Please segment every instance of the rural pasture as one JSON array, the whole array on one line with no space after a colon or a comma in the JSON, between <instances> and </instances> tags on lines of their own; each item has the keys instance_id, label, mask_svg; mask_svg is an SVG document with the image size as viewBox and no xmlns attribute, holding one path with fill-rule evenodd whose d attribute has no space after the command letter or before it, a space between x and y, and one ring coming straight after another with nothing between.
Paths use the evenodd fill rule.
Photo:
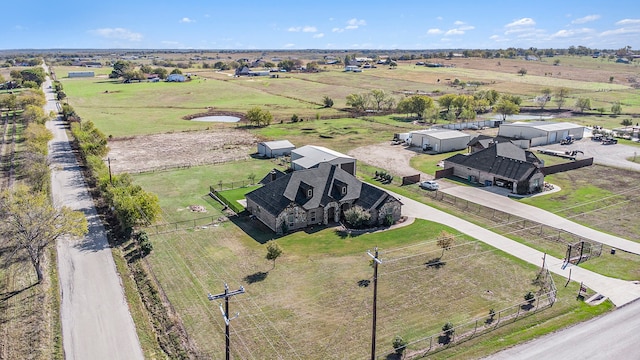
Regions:
<instances>
[{"instance_id":1,"label":"rural pasture","mask_svg":"<svg viewBox=\"0 0 640 360\"><path fill-rule=\"evenodd\" d=\"M247 293L231 298L230 311L241 315L231 322L232 355L237 358L364 358L369 352L372 288L360 286L373 277L366 251L379 246L382 260L378 299L378 355L391 353L391 341L397 334L410 342L438 333L445 322L460 323L518 303L526 292L535 289L531 283L540 267L521 262L467 236L456 236L456 246L444 253L435 243L441 230L456 234L455 230L422 220L389 231L353 236L325 227L293 233L276 239L285 252L274 265L265 259L266 242L276 236L248 217L229 217L226 221L192 229L154 234L152 225L148 230L155 250L145 259L199 351L207 357L224 352L224 326L217 303L207 301L206 293L220 293L226 281L232 290L244 285ZM537 63L506 59L492 60L464 59L449 60L455 68L419 68L412 62L402 62L394 69L383 66L360 73L345 73L335 66L314 74L290 73L277 79L235 77L199 67L187 70L198 77L189 83L142 83L124 84L101 77L89 79L69 79L59 75L74 68L55 68L68 96L68 100L84 120L91 120L109 137L115 171L131 171L185 165L192 167L133 175L136 183L159 196L162 209L160 225L207 217L224 219L228 214L207 195L209 186L221 181L246 180L253 174L258 180L274 167L282 166L272 160L250 159L256 141L286 138L296 145L319 144L343 152L390 140L394 133L424 128L425 124L415 124L402 114L353 118L344 110L347 95L381 89L399 99L406 93L425 92L437 98L440 94L471 92L475 87L460 88L448 84L455 79L484 83L478 89L491 89L522 96L528 106L544 87L569 87L571 96L564 108L571 108L577 96L589 96L595 104L609 104L618 99L623 101L623 113L640 113L640 96L627 79L637 73L635 65L623 66L594 59L561 57L560 67L548 61ZM559 287L558 302L553 307L434 356L476 358L512 344L609 310L611 303L594 307L575 301L577 283ZM191 122L183 117L209 110L243 113L256 106L272 112L275 121L269 127L255 128L242 123L234 124ZM576 187L566 186L562 210L608 194L595 192L584 183L558 177L558 181L575 182ZM591 113L583 117L571 117L571 122L592 122L598 118L612 126L622 119ZM399 187L397 182L388 186L404 196L426 200L416 189ZM374 169L362 163L358 176L369 182ZM433 169L432 161L415 159L412 163L416 168ZM322 97L329 96L336 102L333 108L322 108ZM235 159L236 155L247 160L214 165L216 159ZM428 266L429 261L442 256L445 266ZM205 207L206 213L188 211L191 204ZM304 119L300 123L290 123L293 113ZM612 206L594 214L606 218ZM527 76L517 75L518 68L528 68ZM625 234L638 229L624 227ZM607 228L603 221L593 226ZM421 349L418 342L410 350ZM538 324L534 331L523 331ZM630 259L631 268L638 259Z\"/></svg>"}]
</instances>

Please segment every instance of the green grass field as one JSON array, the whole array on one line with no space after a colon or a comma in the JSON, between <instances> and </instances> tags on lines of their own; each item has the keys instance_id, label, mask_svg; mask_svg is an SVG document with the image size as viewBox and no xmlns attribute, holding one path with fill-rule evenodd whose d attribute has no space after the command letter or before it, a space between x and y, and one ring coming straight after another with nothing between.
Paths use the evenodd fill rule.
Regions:
<instances>
[{"instance_id":1,"label":"green grass field","mask_svg":"<svg viewBox=\"0 0 640 360\"><path fill-rule=\"evenodd\" d=\"M232 290L244 285L246 293L232 298L230 311L242 314L231 322L231 339L234 358L363 358L369 353L371 288L357 286L361 280L372 280L367 251L377 246L381 251L378 315L378 354L391 351L391 341L398 333L410 342L436 333L447 320L457 324L488 314L489 308L500 309L521 301L523 294L530 290L537 268L462 235L457 238L455 247L444 254L445 265L437 269L424 264L443 254L434 241L440 230L455 231L424 220L390 231L350 237L323 226L278 237L256 221L243 216L214 226L150 235L155 249L147 258L171 303L205 357L213 357L224 351L224 327L217 304L207 301L206 293L221 293L225 281ZM316 74L288 74L280 78L235 78L202 70L197 80L187 83L156 83L122 84L103 78L62 80L70 102L83 118L91 120L108 135L124 136L233 125L197 123L182 120L182 116L204 111L208 106L223 111L244 112L257 105L273 113L276 121L268 127L247 129L264 139L287 139L299 146L308 144L323 145L341 152L390 139L394 133L418 128L401 115L355 119L340 115L348 94L380 89L401 99L405 92L424 91L446 93L467 91L447 85L453 79L484 82L479 88L517 94L529 101L545 87L570 87L572 97L565 107L571 107L576 97L589 96L594 104L610 107L617 97L624 98L623 112L640 110L640 98L622 81L607 82L609 70L619 79L627 68L562 58L562 67L541 64L522 77L513 68L524 66L522 61L502 60L501 68L481 69L459 62L456 68L432 69L403 63L395 70L383 67L360 73L345 73L336 67ZM257 180L278 164L268 160L251 160L246 162L136 175L135 182L159 196L162 209L161 223L186 222L203 216L220 217L222 207L207 196L209 184L247 179L253 173ZM611 310L610 302L594 308L575 301L576 283L560 288L557 306L439 354L433 358L477 358L503 347ZM587 175L576 173L567 179L555 174L549 180L567 190L533 204L570 217L586 212L578 221L604 226L595 218L610 217L613 205L604 212L588 201L605 198L621 200L613 189L580 181L606 175L605 171ZM631 279L637 275L637 259L621 257L615 265L605 256L584 265L595 271ZM418 155L412 161L412 167L431 174L444 156ZM276 239L285 252L274 264L266 260L265 241ZM397 182L386 186L404 196L428 201L416 186L398 187ZM621 119L593 114L570 121L612 125ZM620 234L639 233L640 229L628 221L618 221ZM581 66L595 73L588 79L566 75ZM360 176L370 182L373 168L359 164ZM320 106L324 95L335 100L334 108L325 109ZM204 205L207 214L188 211L190 205ZM294 113L304 120L297 124L287 122ZM241 197L242 190L233 191L230 197ZM318 116L341 118L315 120ZM582 210L572 210L575 204L581 204ZM547 65L554 75L546 77Z\"/></svg>"}]
</instances>

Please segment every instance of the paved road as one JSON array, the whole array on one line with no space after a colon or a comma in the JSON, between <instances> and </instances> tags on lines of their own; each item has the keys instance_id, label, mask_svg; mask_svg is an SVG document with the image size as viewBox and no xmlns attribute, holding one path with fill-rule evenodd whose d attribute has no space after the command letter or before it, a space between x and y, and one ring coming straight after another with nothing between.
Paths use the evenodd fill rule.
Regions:
<instances>
[{"instance_id":1,"label":"paved road","mask_svg":"<svg viewBox=\"0 0 640 360\"><path fill-rule=\"evenodd\" d=\"M502 195L495 194L482 188L478 188L465 186L454 186L443 189L442 191L460 198L521 217L527 219L553 227L567 231L585 238L589 239L632 253L640 255L640 243L601 232L576 223L547 211L525 204L519 202ZM640 236L636 240L640 240Z\"/></svg>"},{"instance_id":2,"label":"paved road","mask_svg":"<svg viewBox=\"0 0 640 360\"><path fill-rule=\"evenodd\" d=\"M539 267L542 263L543 253L467 221L408 198L400 198L403 204L402 215L434 221L451 227L461 232L469 235L494 247ZM607 277L576 266L570 265L563 268L564 262L560 259L546 255L546 263L549 270L566 278L570 276L572 280L582 282L591 289L607 297L617 306L622 306L640 298L640 284L632 282Z\"/></svg>"},{"instance_id":3,"label":"paved road","mask_svg":"<svg viewBox=\"0 0 640 360\"><path fill-rule=\"evenodd\" d=\"M52 173L52 191L54 202L58 207L62 205L85 212L89 225L89 234L78 240L60 239L57 244L58 264L62 302L61 307L61 318L64 350L66 359L102 359L143 360L143 356L135 328L107 240L105 230L98 216L92 200L86 188L83 176L70 147L66 133L60 120L47 122L47 128L52 131L54 138L49 144ZM49 80L43 85L47 100L44 112L57 111L53 92L48 88L51 83Z\"/></svg>"},{"instance_id":4,"label":"paved road","mask_svg":"<svg viewBox=\"0 0 640 360\"><path fill-rule=\"evenodd\" d=\"M640 300L600 317L573 326L558 332L547 335L524 344L513 347L490 356L484 359L491 360L505 360L510 359L529 360L547 359L551 360L582 359L640 359L640 353L637 347L637 335L640 331L640 307Z\"/></svg>"}]
</instances>

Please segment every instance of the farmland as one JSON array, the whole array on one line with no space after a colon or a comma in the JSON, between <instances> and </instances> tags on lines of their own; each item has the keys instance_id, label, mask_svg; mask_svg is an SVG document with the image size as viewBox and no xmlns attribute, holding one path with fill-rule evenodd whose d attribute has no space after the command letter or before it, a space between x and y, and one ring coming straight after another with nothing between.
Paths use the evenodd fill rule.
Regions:
<instances>
[{"instance_id":1,"label":"farmland","mask_svg":"<svg viewBox=\"0 0 640 360\"><path fill-rule=\"evenodd\" d=\"M520 95L528 102L546 87L571 89L571 96L589 96L600 105L624 98L624 113L640 113L640 97L627 80L634 72L612 63L563 56L560 66L506 59L498 60L452 59L453 68L425 68L406 62L393 69L383 66L360 73L345 73L331 66L316 74L293 73L277 78L246 78L199 68L188 69L198 78L186 83L141 83L125 84L102 77L86 79L61 79L72 105L83 119L93 121L111 140L114 169L120 171L187 164L188 168L135 174L136 183L159 196L162 211L160 225L205 218L220 219L203 226L156 234L152 225L148 230L155 250L145 260L201 353L208 358L224 351L224 326L216 304L207 301L206 292L219 293L226 282L233 289L244 286L247 292L230 300L231 311L242 313L232 321L232 350L236 358L365 358L370 334L371 288L363 285L372 278L366 251L377 246L382 254L378 302L378 346L381 354L391 352L391 341L396 334L412 342L437 333L445 322L461 323L520 302L539 269L439 224L421 220L387 231L354 236L324 226L277 237L254 219L231 216L206 194L211 184L263 177L271 168L284 166L275 161L250 158L256 141L286 138L298 146L309 144L322 145L343 152L389 140L394 134L424 127L396 114L353 118L346 110L346 95L381 89L401 100L403 94L419 92L434 94L472 92L450 84L455 79L482 83L479 88ZM610 302L594 308L575 301L576 283L559 290L557 305L485 336L484 345L473 340L435 356L479 357L499 349L498 337L520 342L526 338L510 335L537 323L548 331L611 309ZM252 127L243 122L235 124L191 122L182 117L208 110L243 113L256 106L272 112L275 121L268 127ZM563 209L587 200L580 192L587 185L558 176L554 181L567 183ZM274 263L265 260L266 242L275 238L285 253ZM456 246L445 252L437 246L436 237L442 230L456 235ZM413 159L412 166L430 172L435 169L433 161L422 157ZM218 164L197 159L229 156L231 152L244 160ZM409 197L421 198L394 183L390 187ZM447 264L438 268L425 265L438 256ZM322 96L329 96L335 101L334 108L323 108ZM359 176L369 180L369 168L361 166ZM201 205L207 213L188 211L191 205ZM592 118L571 117L571 121L592 121L599 115L591 114ZM523 65L530 69L524 77L515 72ZM56 68L58 76L74 68ZM304 120L289 122L294 113ZM595 197L608 195L587 189ZM623 227L624 235L638 229ZM203 141L188 140L196 133ZM604 116L612 125L620 120ZM227 139L245 139L240 144ZM136 147L148 152L134 153ZM608 216L607 209L597 216ZM410 349L421 349L419 342Z\"/></svg>"}]
</instances>

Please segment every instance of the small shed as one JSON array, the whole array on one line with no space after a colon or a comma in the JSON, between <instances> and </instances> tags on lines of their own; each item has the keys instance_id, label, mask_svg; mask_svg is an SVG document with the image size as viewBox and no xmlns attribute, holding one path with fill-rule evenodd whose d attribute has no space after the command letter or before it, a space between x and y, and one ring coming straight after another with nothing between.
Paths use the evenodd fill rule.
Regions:
<instances>
[{"instance_id":1,"label":"small shed","mask_svg":"<svg viewBox=\"0 0 640 360\"><path fill-rule=\"evenodd\" d=\"M582 139L584 135L584 126L566 122L558 122L538 121L536 122L518 122L501 124L499 128L498 136L521 140L528 140L530 147L545 145L549 144L558 143L563 139L571 135L576 140Z\"/></svg>"},{"instance_id":2,"label":"small shed","mask_svg":"<svg viewBox=\"0 0 640 360\"><path fill-rule=\"evenodd\" d=\"M186 77L184 75L180 74L171 74L167 77L166 81L169 82L184 82L186 81Z\"/></svg>"},{"instance_id":3,"label":"small shed","mask_svg":"<svg viewBox=\"0 0 640 360\"><path fill-rule=\"evenodd\" d=\"M94 77L95 75L96 74L92 71L70 71L68 74L69 79L70 78L85 77Z\"/></svg>"},{"instance_id":4,"label":"small shed","mask_svg":"<svg viewBox=\"0 0 640 360\"><path fill-rule=\"evenodd\" d=\"M411 145L416 146L428 151L432 151L436 153L443 153L465 149L470 140L470 135L460 131L454 130L434 129L411 131Z\"/></svg>"},{"instance_id":5,"label":"small shed","mask_svg":"<svg viewBox=\"0 0 640 360\"><path fill-rule=\"evenodd\" d=\"M257 147L257 151L258 155L269 158L273 158L281 156L290 155L292 150L296 148L290 141L286 140L278 140L276 141L272 141L262 142L258 143Z\"/></svg>"}]
</instances>

